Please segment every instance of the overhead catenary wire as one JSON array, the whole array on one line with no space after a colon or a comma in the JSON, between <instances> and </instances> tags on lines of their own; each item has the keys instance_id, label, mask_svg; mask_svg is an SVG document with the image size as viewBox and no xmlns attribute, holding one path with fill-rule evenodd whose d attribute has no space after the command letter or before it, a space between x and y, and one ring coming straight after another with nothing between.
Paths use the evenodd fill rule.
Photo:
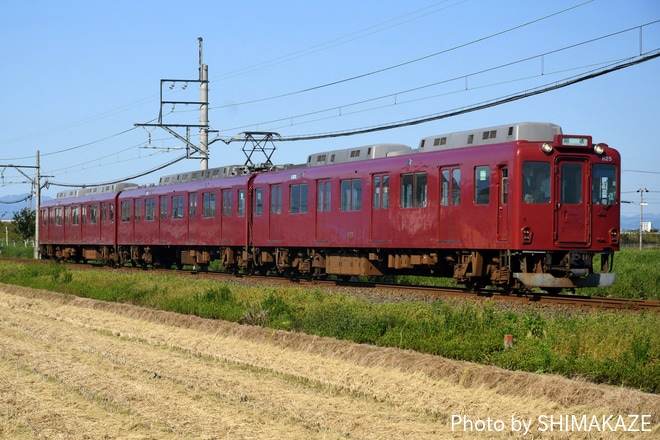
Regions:
<instances>
[{"instance_id":1,"label":"overhead catenary wire","mask_svg":"<svg viewBox=\"0 0 660 440\"><path fill-rule=\"evenodd\" d=\"M617 71L660 57L660 49L640 57L636 57L630 61L614 64L602 69L591 71L585 74L572 77L559 82L549 84L533 89L465 107L427 116L375 126L337 132L311 135L282 137L281 141L291 141L312 140L355 135L387 130L420 124L460 115L500 105L556 90Z\"/></svg>"}]
</instances>

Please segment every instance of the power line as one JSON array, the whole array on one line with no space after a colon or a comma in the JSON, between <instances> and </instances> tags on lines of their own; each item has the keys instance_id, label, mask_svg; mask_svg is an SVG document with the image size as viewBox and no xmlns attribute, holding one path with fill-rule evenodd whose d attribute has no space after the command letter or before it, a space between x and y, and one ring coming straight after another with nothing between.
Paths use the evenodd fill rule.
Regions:
<instances>
[{"instance_id":1,"label":"power line","mask_svg":"<svg viewBox=\"0 0 660 440\"><path fill-rule=\"evenodd\" d=\"M395 105L403 103L397 99L402 95L445 84L461 80L466 80L466 86L462 91L468 90L467 83L467 79L470 78L534 60L539 59L543 60L546 56L558 53L572 49L636 30L640 30L648 26L659 23L660 19L644 24L632 27L573 44L532 56L466 74L424 85L394 92L383 95L333 107L267 121L225 129L224 131L240 130L248 127L261 126L278 122L290 121L301 118L317 114L321 114L333 111L341 111L349 107L390 98L397 98ZM542 66L541 72L534 77L551 75L554 72L546 72ZM611 60L606 63L610 64L614 62L623 61L630 58L625 58L620 60ZM256 101L248 101L250 102L239 104L234 104L234 106L251 103ZM278 97L264 98L263 100L274 99ZM302 91L291 93L293 94L298 93L302 93ZM278 96L290 96L287 94ZM342 111L342 115L347 114ZM533 77L525 77L528 79Z\"/></svg>"},{"instance_id":2,"label":"power line","mask_svg":"<svg viewBox=\"0 0 660 440\"><path fill-rule=\"evenodd\" d=\"M261 98L236 104L213 107L209 109L215 109L224 108L232 106L244 105L263 102L304 93L321 89L360 79L409 65L476 44L531 25L575 9L593 1L589 0L579 4L528 22L465 43L437 52L414 59L358 75L299 90L265 98Z\"/></svg>"},{"instance_id":3,"label":"power line","mask_svg":"<svg viewBox=\"0 0 660 440\"><path fill-rule=\"evenodd\" d=\"M94 187L101 186L110 185L142 177L157 171L159 171L180 161L187 158L187 154L182 156L174 159L157 167L141 173L126 177L100 183L90 184L76 184L53 182L47 182L47 186L72 187L79 188Z\"/></svg>"},{"instance_id":4,"label":"power line","mask_svg":"<svg viewBox=\"0 0 660 440\"><path fill-rule=\"evenodd\" d=\"M431 115L409 120L394 122L387 124L364 128L338 132L303 136L282 137L281 141L289 141L312 140L339 137L362 134L399 128L416 125L460 115L500 105L556 90L620 70L651 60L660 56L660 50L656 50L642 57L635 57L631 61L617 64L581 75L569 78L561 82L555 83L504 97L495 100L483 102L472 106L456 109L443 113Z\"/></svg>"}]
</instances>

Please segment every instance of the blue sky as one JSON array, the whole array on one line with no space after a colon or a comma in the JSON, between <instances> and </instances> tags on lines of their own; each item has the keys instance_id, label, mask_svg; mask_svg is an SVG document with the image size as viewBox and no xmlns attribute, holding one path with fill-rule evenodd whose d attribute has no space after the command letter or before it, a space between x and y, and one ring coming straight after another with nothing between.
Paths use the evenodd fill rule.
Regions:
<instances>
[{"instance_id":1,"label":"blue sky","mask_svg":"<svg viewBox=\"0 0 660 440\"><path fill-rule=\"evenodd\" d=\"M660 16L660 3L655 0L583 0L531 1L451 0L444 1L338 0L332 2L243 0L239 2L198 1L187 5L172 1L43 1L19 2L3 0L0 34L0 129L0 164L35 165L35 151L40 150L42 171L52 183L96 184L136 175L181 157L183 144L161 128L136 128L133 124L152 122L158 116L160 79L198 79L198 37L203 37L203 60L209 67L209 121L220 137L229 138L243 131L275 131L286 137L345 131L415 119L466 107L558 82L660 49ZM435 134L523 121L548 121L561 125L565 133L587 134L620 150L623 157L622 199L638 203L622 205L622 214L639 215L639 187L647 187L645 212L660 213L660 58L655 59L568 87L484 110L413 126L358 135L311 141L279 143L273 158L275 163L302 163L311 152L386 142L416 146L421 138ZM212 143L209 167L244 163L241 143ZM164 106L164 123L199 123L199 111L194 105ZM9 167L2 174L0 196L29 192L25 176ZM190 159L132 181L140 183L157 182L160 176L199 168L199 161ZM197 83L182 91L180 82L171 90L166 86L164 100L195 101L200 97ZM43 193L52 196L65 188L52 185ZM192 128L191 141L197 145L200 133Z\"/></svg>"}]
</instances>

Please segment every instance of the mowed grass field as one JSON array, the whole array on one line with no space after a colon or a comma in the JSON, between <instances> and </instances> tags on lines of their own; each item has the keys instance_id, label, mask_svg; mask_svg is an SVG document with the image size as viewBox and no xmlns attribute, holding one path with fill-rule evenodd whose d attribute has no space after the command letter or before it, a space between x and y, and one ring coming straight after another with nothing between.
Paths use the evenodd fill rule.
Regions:
<instances>
[{"instance_id":1,"label":"mowed grass field","mask_svg":"<svg viewBox=\"0 0 660 440\"><path fill-rule=\"evenodd\" d=\"M51 438L80 439L172 439L257 438L280 439L446 439L450 438L639 439L656 438L660 433L660 396L620 386L601 385L549 375L517 372L410 351L317 336L163 311L123 303L93 300L72 295L3 284L0 288L0 438L19 440ZM155 282L163 292L184 286L173 278L153 279L134 277L138 291ZM73 272L67 284L74 285L89 280ZM101 290L111 282L100 278ZM583 425L566 424L570 417ZM60 272L56 277L68 278L68 272ZM42 282L44 275L32 272ZM241 296L239 287L231 293Z\"/></svg>"},{"instance_id":2,"label":"mowed grass field","mask_svg":"<svg viewBox=\"0 0 660 440\"><path fill-rule=\"evenodd\" d=\"M0 282L25 286L107 301L125 303L201 317L339 339L378 346L412 350L451 359L534 373L547 373L599 383L629 387L652 393L660 392L660 314L629 311L592 311L535 307L506 307L487 300L418 302L374 303L366 299L318 289L307 289L296 286L282 287L267 287L189 278L145 272L127 273L123 272L73 271L60 264L44 265L21 264L0 260ZM630 251L619 252L616 261L618 278L616 286L609 289L599 289L598 294L625 297L657 298L660 281L660 251ZM504 334L513 334L515 344L507 350L503 345Z\"/></svg>"}]
</instances>

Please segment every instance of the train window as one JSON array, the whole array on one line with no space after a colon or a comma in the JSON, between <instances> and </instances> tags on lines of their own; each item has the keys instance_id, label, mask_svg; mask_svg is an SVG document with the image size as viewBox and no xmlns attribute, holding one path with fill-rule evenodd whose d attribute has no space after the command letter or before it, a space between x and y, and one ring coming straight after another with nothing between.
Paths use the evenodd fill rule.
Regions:
<instances>
[{"instance_id":1,"label":"train window","mask_svg":"<svg viewBox=\"0 0 660 440\"><path fill-rule=\"evenodd\" d=\"M290 186L289 203L290 201L290 213L307 213L308 207L308 184L296 184Z\"/></svg>"},{"instance_id":2,"label":"train window","mask_svg":"<svg viewBox=\"0 0 660 440\"><path fill-rule=\"evenodd\" d=\"M62 213L63 215L62 208L56 208L55 219L55 223L57 226L61 226L63 222L63 218Z\"/></svg>"},{"instance_id":3,"label":"train window","mask_svg":"<svg viewBox=\"0 0 660 440\"><path fill-rule=\"evenodd\" d=\"M441 201L440 199L441 206L458 205L460 204L460 168L441 168Z\"/></svg>"},{"instance_id":4,"label":"train window","mask_svg":"<svg viewBox=\"0 0 660 440\"><path fill-rule=\"evenodd\" d=\"M198 207L198 197L197 193L189 193L189 218L196 218L197 216L198 210L197 205Z\"/></svg>"},{"instance_id":5,"label":"train window","mask_svg":"<svg viewBox=\"0 0 660 440\"><path fill-rule=\"evenodd\" d=\"M255 205L254 209L255 215L262 215L263 211L263 189L259 188L255 190Z\"/></svg>"},{"instance_id":6,"label":"train window","mask_svg":"<svg viewBox=\"0 0 660 440\"><path fill-rule=\"evenodd\" d=\"M155 207L156 203L154 198L149 198L145 200L145 220L148 221L153 221L155 218Z\"/></svg>"},{"instance_id":7,"label":"train window","mask_svg":"<svg viewBox=\"0 0 660 440\"><path fill-rule=\"evenodd\" d=\"M206 218L211 218L215 217L216 209L216 193L203 193L203 209L202 216Z\"/></svg>"},{"instance_id":8,"label":"train window","mask_svg":"<svg viewBox=\"0 0 660 440\"><path fill-rule=\"evenodd\" d=\"M550 162L526 161L523 165L523 171L522 176L523 182L523 190L522 195L524 203L548 203L550 200Z\"/></svg>"},{"instance_id":9,"label":"train window","mask_svg":"<svg viewBox=\"0 0 660 440\"><path fill-rule=\"evenodd\" d=\"M424 172L418 173L401 174L401 208L410 208L427 207L427 174Z\"/></svg>"},{"instance_id":10,"label":"train window","mask_svg":"<svg viewBox=\"0 0 660 440\"><path fill-rule=\"evenodd\" d=\"M88 206L89 214L89 219L91 224L96 224L97 222L97 215L98 205L93 204Z\"/></svg>"},{"instance_id":11,"label":"train window","mask_svg":"<svg viewBox=\"0 0 660 440\"><path fill-rule=\"evenodd\" d=\"M121 221L124 222L129 222L130 220L130 201L122 201L121 204Z\"/></svg>"},{"instance_id":12,"label":"train window","mask_svg":"<svg viewBox=\"0 0 660 440\"><path fill-rule=\"evenodd\" d=\"M489 204L490 200L490 168L487 166L480 166L475 168L475 179L474 183L475 193L474 200L475 204Z\"/></svg>"},{"instance_id":13,"label":"train window","mask_svg":"<svg viewBox=\"0 0 660 440\"><path fill-rule=\"evenodd\" d=\"M114 203L109 203L109 214L108 219L110 223L114 223L115 211L115 207Z\"/></svg>"},{"instance_id":14,"label":"train window","mask_svg":"<svg viewBox=\"0 0 660 440\"><path fill-rule=\"evenodd\" d=\"M141 219L142 210L141 206L142 204L142 200L140 199L135 199L134 204L134 220L136 221L140 221Z\"/></svg>"},{"instance_id":15,"label":"train window","mask_svg":"<svg viewBox=\"0 0 660 440\"><path fill-rule=\"evenodd\" d=\"M385 174L381 175L374 175L373 194L373 209L385 209L389 208L389 176Z\"/></svg>"},{"instance_id":16,"label":"train window","mask_svg":"<svg viewBox=\"0 0 660 440\"><path fill-rule=\"evenodd\" d=\"M184 202L182 194L177 196L173 196L172 199L172 214L171 218L174 219L178 219L183 218L184 214Z\"/></svg>"},{"instance_id":17,"label":"train window","mask_svg":"<svg viewBox=\"0 0 660 440\"><path fill-rule=\"evenodd\" d=\"M245 205L246 201L245 196L245 190L238 190L238 216L241 217L245 216Z\"/></svg>"},{"instance_id":18,"label":"train window","mask_svg":"<svg viewBox=\"0 0 660 440\"><path fill-rule=\"evenodd\" d=\"M230 216L231 214L231 203L232 205L231 196L231 191L229 190L223 190L222 193L222 216Z\"/></svg>"},{"instance_id":19,"label":"train window","mask_svg":"<svg viewBox=\"0 0 660 440\"><path fill-rule=\"evenodd\" d=\"M102 203L101 206L101 222L104 223L107 221L107 205L106 203Z\"/></svg>"},{"instance_id":20,"label":"train window","mask_svg":"<svg viewBox=\"0 0 660 440\"><path fill-rule=\"evenodd\" d=\"M593 168L592 199L594 204L605 205L611 205L616 203L616 166L612 164L595 164Z\"/></svg>"},{"instance_id":21,"label":"train window","mask_svg":"<svg viewBox=\"0 0 660 440\"><path fill-rule=\"evenodd\" d=\"M330 180L317 181L317 212L330 212L331 206L331 184Z\"/></svg>"},{"instance_id":22,"label":"train window","mask_svg":"<svg viewBox=\"0 0 660 440\"><path fill-rule=\"evenodd\" d=\"M71 208L71 213L72 225L78 225L79 223L79 207L77 206L75 206Z\"/></svg>"},{"instance_id":23,"label":"train window","mask_svg":"<svg viewBox=\"0 0 660 440\"><path fill-rule=\"evenodd\" d=\"M341 191L340 198L340 211L357 211L361 210L362 198L362 183L361 179L349 179L345 180L340 180L340 187Z\"/></svg>"},{"instance_id":24,"label":"train window","mask_svg":"<svg viewBox=\"0 0 660 440\"><path fill-rule=\"evenodd\" d=\"M160 219L167 219L167 197L165 196L161 196L160 199L160 212L159 210L160 215Z\"/></svg>"},{"instance_id":25,"label":"train window","mask_svg":"<svg viewBox=\"0 0 660 440\"><path fill-rule=\"evenodd\" d=\"M501 187L500 202L503 206L508 203L508 167L500 167L501 183Z\"/></svg>"},{"instance_id":26,"label":"train window","mask_svg":"<svg viewBox=\"0 0 660 440\"><path fill-rule=\"evenodd\" d=\"M452 205L460 205L460 169L455 167L452 171Z\"/></svg>"},{"instance_id":27,"label":"train window","mask_svg":"<svg viewBox=\"0 0 660 440\"><path fill-rule=\"evenodd\" d=\"M582 166L577 163L567 163L562 165L561 170L561 202L567 204L578 204L582 203Z\"/></svg>"},{"instance_id":28,"label":"train window","mask_svg":"<svg viewBox=\"0 0 660 440\"><path fill-rule=\"evenodd\" d=\"M81 220L82 224L86 224L87 220L87 205L82 205L81 208Z\"/></svg>"},{"instance_id":29,"label":"train window","mask_svg":"<svg viewBox=\"0 0 660 440\"><path fill-rule=\"evenodd\" d=\"M272 185L271 188L270 211L271 214L281 214L282 210L282 190L281 185Z\"/></svg>"}]
</instances>

